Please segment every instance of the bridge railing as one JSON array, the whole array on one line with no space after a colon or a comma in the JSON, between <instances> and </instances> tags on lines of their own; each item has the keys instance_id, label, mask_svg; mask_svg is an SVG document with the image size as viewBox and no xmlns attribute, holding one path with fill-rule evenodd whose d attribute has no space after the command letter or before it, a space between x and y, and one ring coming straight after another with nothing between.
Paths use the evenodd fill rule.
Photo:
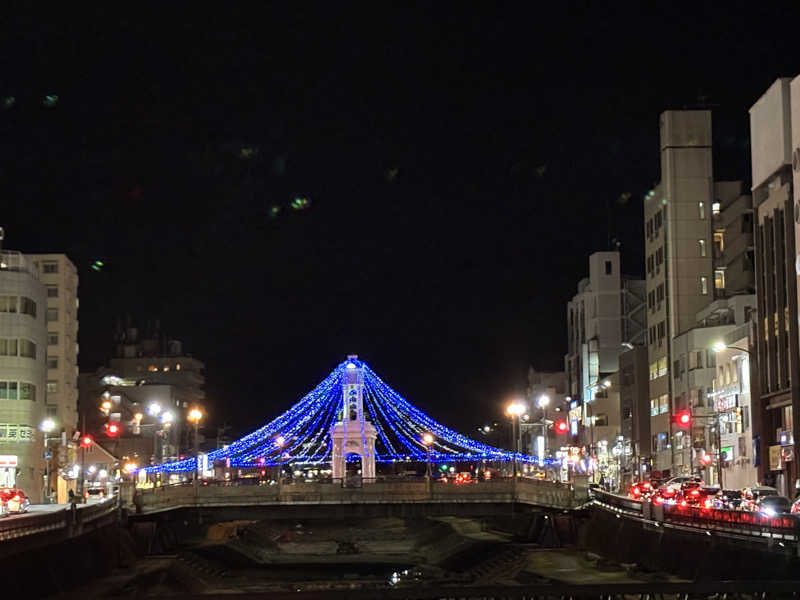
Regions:
<instances>
[{"instance_id":1,"label":"bridge railing","mask_svg":"<svg viewBox=\"0 0 800 600\"><path fill-rule=\"evenodd\" d=\"M98 504L89 506L77 506L73 505L57 511L38 514L29 514L18 517L0 520L0 541L4 541L40 533L59 531L63 531L68 534L82 530L84 526L115 513L120 506L116 497L112 497Z\"/></svg>"},{"instance_id":2,"label":"bridge railing","mask_svg":"<svg viewBox=\"0 0 800 600\"><path fill-rule=\"evenodd\" d=\"M717 531L757 537L796 541L800 540L800 519L792 515L783 515L769 516L756 512L673 505L658 505L650 502L632 499L596 489L591 491L591 496L594 503L600 507L618 514L659 524L663 523L706 530Z\"/></svg>"},{"instance_id":3,"label":"bridge railing","mask_svg":"<svg viewBox=\"0 0 800 600\"><path fill-rule=\"evenodd\" d=\"M233 481L204 481L196 487L190 483L138 490L134 503L141 512L196 506L252 505L289 503L300 504L319 503L334 504L428 502L466 503L517 502L552 508L565 509L575 508L586 501L585 495L575 486L533 479L519 478L516 483L510 478L500 478L457 485L452 483L445 484L416 477L407 478L379 478L373 481L363 480L352 486L349 481L332 480L258 485Z\"/></svg>"}]
</instances>

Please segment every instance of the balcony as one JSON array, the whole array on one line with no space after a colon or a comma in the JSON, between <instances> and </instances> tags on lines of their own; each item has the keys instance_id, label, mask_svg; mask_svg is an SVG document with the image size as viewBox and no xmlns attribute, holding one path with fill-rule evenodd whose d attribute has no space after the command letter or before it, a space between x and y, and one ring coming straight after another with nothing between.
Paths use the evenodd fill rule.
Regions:
<instances>
[{"instance_id":1,"label":"balcony","mask_svg":"<svg viewBox=\"0 0 800 600\"><path fill-rule=\"evenodd\" d=\"M32 261L20 252L6 250L0 252L0 271L6 271L26 273L38 280L39 274Z\"/></svg>"}]
</instances>

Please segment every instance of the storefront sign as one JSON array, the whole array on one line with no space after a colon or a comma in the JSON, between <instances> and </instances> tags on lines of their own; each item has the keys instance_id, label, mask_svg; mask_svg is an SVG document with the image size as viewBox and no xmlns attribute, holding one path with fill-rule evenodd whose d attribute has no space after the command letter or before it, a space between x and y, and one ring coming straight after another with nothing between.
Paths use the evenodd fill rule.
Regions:
<instances>
[{"instance_id":1,"label":"storefront sign","mask_svg":"<svg viewBox=\"0 0 800 600\"><path fill-rule=\"evenodd\" d=\"M721 396L715 398L714 402L715 412L725 412L734 408L737 406L738 394L729 394L731 395Z\"/></svg>"},{"instance_id":2,"label":"storefront sign","mask_svg":"<svg viewBox=\"0 0 800 600\"><path fill-rule=\"evenodd\" d=\"M729 461L733 460L733 446L727 446L720 449L721 453L721 457L723 461Z\"/></svg>"},{"instance_id":3,"label":"storefront sign","mask_svg":"<svg viewBox=\"0 0 800 600\"><path fill-rule=\"evenodd\" d=\"M789 462L793 460L794 448L793 446L782 446L781 449L781 454L783 462Z\"/></svg>"},{"instance_id":4,"label":"storefront sign","mask_svg":"<svg viewBox=\"0 0 800 600\"><path fill-rule=\"evenodd\" d=\"M781 470L782 466L781 457L782 455L781 450L781 446L777 445L769 446L769 470Z\"/></svg>"},{"instance_id":5,"label":"storefront sign","mask_svg":"<svg viewBox=\"0 0 800 600\"><path fill-rule=\"evenodd\" d=\"M5 467L14 467L18 466L18 457L15 455L0 455L0 468Z\"/></svg>"},{"instance_id":6,"label":"storefront sign","mask_svg":"<svg viewBox=\"0 0 800 600\"><path fill-rule=\"evenodd\" d=\"M27 425L0 423L0 441L15 442L32 442L34 438L34 428Z\"/></svg>"}]
</instances>

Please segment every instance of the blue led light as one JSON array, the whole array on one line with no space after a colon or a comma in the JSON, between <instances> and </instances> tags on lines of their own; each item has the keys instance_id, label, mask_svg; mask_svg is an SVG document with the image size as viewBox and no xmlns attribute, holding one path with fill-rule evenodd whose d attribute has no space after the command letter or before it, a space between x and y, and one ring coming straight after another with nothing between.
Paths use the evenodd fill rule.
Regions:
<instances>
[{"instance_id":1,"label":"blue led light","mask_svg":"<svg viewBox=\"0 0 800 600\"><path fill-rule=\"evenodd\" d=\"M406 400L381 380L363 361L351 359L342 363L315 388L285 412L255 431L230 444L227 448L208 452L208 462L228 461L232 467L245 468L288 464L309 465L330 464L332 445L330 431L346 410L346 399L342 391L345 373L359 368L363 371L363 404L368 418L376 429L375 460L380 463L423 461L428 459L428 450L422 440L425 432L435 436L430 451L430 462L472 462L481 461L506 462L514 459L514 453L491 446L464 436L437 422ZM195 457L179 461L145 467L147 473L175 473L193 471L198 465ZM520 463L539 464L538 457L519 453L515 457ZM366 436L362 422L361 435L366 444ZM544 464L556 462L546 458ZM347 381L353 382L351 373Z\"/></svg>"}]
</instances>

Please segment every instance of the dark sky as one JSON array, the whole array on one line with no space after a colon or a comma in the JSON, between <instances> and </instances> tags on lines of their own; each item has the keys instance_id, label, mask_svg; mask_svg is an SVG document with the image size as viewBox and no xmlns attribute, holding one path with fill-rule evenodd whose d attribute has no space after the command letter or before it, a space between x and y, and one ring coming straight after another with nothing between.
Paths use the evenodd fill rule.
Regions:
<instances>
[{"instance_id":1,"label":"dark sky","mask_svg":"<svg viewBox=\"0 0 800 600\"><path fill-rule=\"evenodd\" d=\"M658 116L662 109L714 105L717 178L750 178L747 110L775 78L800 72L797 14L747 3L662 3L645 9L634 3L573 3L482 3L473 11L461 3L351 5L327 2L266 11L217 3L213 13L198 12L200 3L150 12L130 4L131 13L44 10L39 14L4 14L0 39L0 95L15 102L0 111L0 222L7 230L6 246L20 251L66 251L80 269L80 370L94 370L108 358L115 319L128 313L141 320L159 316L166 331L206 364L211 419L249 430L292 403L325 376L348 353L357 353L400 393L444 422L466 430L497 412L508 395L523 388L528 364L550 370L561 368L565 345L565 304L587 269L587 254L608 248L609 232L623 244L625 271L642 274L641 196L659 179ZM294 211L288 205L297 195L312 200L308 210ZM107 263L100 273L88 269L95 258ZM47 94L59 96L53 107L41 105ZM633 195L626 205L616 201L626 191Z\"/></svg>"}]
</instances>

